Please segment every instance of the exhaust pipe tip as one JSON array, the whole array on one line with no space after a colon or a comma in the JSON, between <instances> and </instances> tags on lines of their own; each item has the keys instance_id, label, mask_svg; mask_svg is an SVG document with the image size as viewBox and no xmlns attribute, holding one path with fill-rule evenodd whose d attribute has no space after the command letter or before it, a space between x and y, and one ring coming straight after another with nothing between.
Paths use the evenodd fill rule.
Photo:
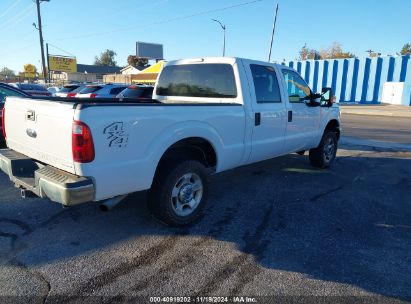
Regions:
<instances>
[{"instance_id":1,"label":"exhaust pipe tip","mask_svg":"<svg viewBox=\"0 0 411 304\"><path fill-rule=\"evenodd\" d=\"M111 208L110 208L106 205L103 203L101 205L100 203L99 209L103 212L107 212L111 210Z\"/></svg>"},{"instance_id":2,"label":"exhaust pipe tip","mask_svg":"<svg viewBox=\"0 0 411 304\"><path fill-rule=\"evenodd\" d=\"M101 211L106 212L110 211L112 209L120 203L127 195L122 195L106 200L105 202L101 203L99 207Z\"/></svg>"},{"instance_id":3,"label":"exhaust pipe tip","mask_svg":"<svg viewBox=\"0 0 411 304\"><path fill-rule=\"evenodd\" d=\"M31 198L35 197L35 194L28 190L24 189L21 188L20 190L21 196L21 198L25 199L27 198Z\"/></svg>"}]
</instances>

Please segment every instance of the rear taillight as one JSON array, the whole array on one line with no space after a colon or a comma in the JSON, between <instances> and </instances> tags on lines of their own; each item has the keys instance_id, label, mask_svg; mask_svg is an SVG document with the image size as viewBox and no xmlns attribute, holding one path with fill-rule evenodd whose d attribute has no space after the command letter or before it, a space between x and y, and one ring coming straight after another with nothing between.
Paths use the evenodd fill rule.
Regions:
<instances>
[{"instance_id":1,"label":"rear taillight","mask_svg":"<svg viewBox=\"0 0 411 304\"><path fill-rule=\"evenodd\" d=\"M5 122L5 113L6 115L5 108L5 104L2 110L1 109L2 117L2 131L4 139L6 139L6 135Z\"/></svg>"},{"instance_id":2,"label":"rear taillight","mask_svg":"<svg viewBox=\"0 0 411 304\"><path fill-rule=\"evenodd\" d=\"M67 97L75 97L76 93L69 93L68 92Z\"/></svg>"},{"instance_id":3,"label":"rear taillight","mask_svg":"<svg viewBox=\"0 0 411 304\"><path fill-rule=\"evenodd\" d=\"M92 95L91 93L89 98L96 98L97 94L92 93Z\"/></svg>"},{"instance_id":4,"label":"rear taillight","mask_svg":"<svg viewBox=\"0 0 411 304\"><path fill-rule=\"evenodd\" d=\"M88 163L93 161L95 157L94 145L91 132L89 127L85 123L77 121L74 121L72 127L72 147L73 161L81 163Z\"/></svg>"}]
</instances>

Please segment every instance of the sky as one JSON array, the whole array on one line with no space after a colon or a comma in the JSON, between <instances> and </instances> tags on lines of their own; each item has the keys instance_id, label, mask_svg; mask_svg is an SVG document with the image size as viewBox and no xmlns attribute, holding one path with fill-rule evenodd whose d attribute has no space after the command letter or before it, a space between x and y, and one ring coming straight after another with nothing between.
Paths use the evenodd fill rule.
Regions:
<instances>
[{"instance_id":1,"label":"sky","mask_svg":"<svg viewBox=\"0 0 411 304\"><path fill-rule=\"evenodd\" d=\"M411 42L411 29L409 21L409 13L411 9L411 0L346 0L342 1L320 0L156 0L148 1L140 0L51 0L41 4L44 40L49 43L49 54L75 56L80 64L93 64L94 57L106 49L112 49L117 53L116 60L119 66L126 66L127 56L135 53L135 41L158 43L164 44L164 56L166 60L222 55L223 33L221 27L210 19L217 19L227 26L226 56L235 56L267 61L275 7L279 2L279 11L273 45L272 60L279 62L293 60L298 57L298 52L306 43L309 48L319 49L328 47L335 41L341 43L345 51L351 52L360 57L367 56L366 50L370 49L379 53L395 55L405 43ZM32 0L0 0L0 68L7 67L17 72L23 70L23 65L29 63L36 65L40 71L41 57L38 31L32 26L33 22L37 23L36 7Z\"/></svg>"}]
</instances>

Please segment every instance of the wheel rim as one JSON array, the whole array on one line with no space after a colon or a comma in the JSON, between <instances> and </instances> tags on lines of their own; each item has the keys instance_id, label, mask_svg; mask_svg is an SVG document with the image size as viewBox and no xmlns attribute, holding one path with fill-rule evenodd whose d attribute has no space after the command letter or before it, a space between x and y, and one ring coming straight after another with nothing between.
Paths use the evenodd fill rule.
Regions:
<instances>
[{"instance_id":1,"label":"wheel rim","mask_svg":"<svg viewBox=\"0 0 411 304\"><path fill-rule=\"evenodd\" d=\"M334 158L335 150L335 145L334 141L332 137L328 137L324 145L324 150L323 152L325 161L328 163Z\"/></svg>"},{"instance_id":2,"label":"wheel rim","mask_svg":"<svg viewBox=\"0 0 411 304\"><path fill-rule=\"evenodd\" d=\"M187 216L193 213L196 209L200 203L203 195L203 184L200 177L194 173L187 173L180 177L177 181L174 186L172 190L171 201L174 212L179 216Z\"/></svg>"}]
</instances>

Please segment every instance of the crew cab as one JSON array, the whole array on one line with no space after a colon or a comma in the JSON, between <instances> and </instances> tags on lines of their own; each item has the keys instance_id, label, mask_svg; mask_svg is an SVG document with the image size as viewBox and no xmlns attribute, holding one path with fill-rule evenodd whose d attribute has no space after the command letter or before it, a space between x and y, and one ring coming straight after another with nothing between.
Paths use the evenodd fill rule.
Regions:
<instances>
[{"instance_id":1,"label":"crew cab","mask_svg":"<svg viewBox=\"0 0 411 304\"><path fill-rule=\"evenodd\" d=\"M101 202L102 209L110 209L129 193L148 189L148 205L153 214L167 224L176 226L188 224L199 217L205 205L209 189L207 180L209 175L294 152L309 151L309 159L313 166L324 168L331 166L336 156L337 146L340 135L340 116L338 104L334 103L330 89L324 88L322 94L313 93L301 76L294 70L286 66L240 58L209 58L187 59L169 62L163 69L154 88L153 100L145 102L128 100L122 103L101 99L86 101L79 99L34 99L8 97L5 105L4 128L8 149L0 150L0 167L24 194L30 193L69 206L92 201Z\"/></svg>"}]
</instances>

